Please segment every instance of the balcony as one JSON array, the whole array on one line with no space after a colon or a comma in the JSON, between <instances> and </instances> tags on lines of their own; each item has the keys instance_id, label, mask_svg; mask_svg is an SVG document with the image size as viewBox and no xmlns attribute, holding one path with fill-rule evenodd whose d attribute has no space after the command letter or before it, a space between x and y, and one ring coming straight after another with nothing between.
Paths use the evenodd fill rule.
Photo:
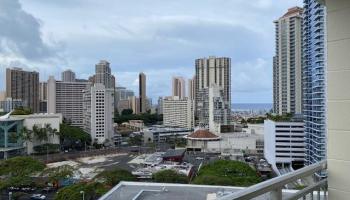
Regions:
<instances>
[{"instance_id":1,"label":"balcony","mask_svg":"<svg viewBox=\"0 0 350 200\"><path fill-rule=\"evenodd\" d=\"M288 196L284 196L282 190L284 186L300 179L308 177L327 169L327 164L325 160L303 168L298 170L275 178L255 185L247 188L225 196L217 199L220 200L245 200L257 198L261 197L263 195L269 195L271 200L287 200L310 199L317 199L315 200L327 199L327 179L323 179L299 191ZM322 196L321 191L324 191Z\"/></svg>"}]
</instances>

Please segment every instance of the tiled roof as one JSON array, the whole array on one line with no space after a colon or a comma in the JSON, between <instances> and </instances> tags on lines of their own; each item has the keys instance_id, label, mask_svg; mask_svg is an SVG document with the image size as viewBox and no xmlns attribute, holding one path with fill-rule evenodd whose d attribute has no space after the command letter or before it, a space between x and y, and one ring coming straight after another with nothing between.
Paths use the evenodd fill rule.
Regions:
<instances>
[{"instance_id":1,"label":"tiled roof","mask_svg":"<svg viewBox=\"0 0 350 200\"><path fill-rule=\"evenodd\" d=\"M194 132L187 137L191 138L219 138L218 136L214 134L207 130L200 130L202 129L198 130Z\"/></svg>"}]
</instances>

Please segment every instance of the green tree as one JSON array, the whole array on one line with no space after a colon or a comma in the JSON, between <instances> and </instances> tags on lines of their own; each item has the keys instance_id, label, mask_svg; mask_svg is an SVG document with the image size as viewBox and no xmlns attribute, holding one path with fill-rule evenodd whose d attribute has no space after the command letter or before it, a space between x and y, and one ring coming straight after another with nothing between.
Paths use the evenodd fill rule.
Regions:
<instances>
[{"instance_id":1,"label":"green tree","mask_svg":"<svg viewBox=\"0 0 350 200\"><path fill-rule=\"evenodd\" d=\"M25 185L26 186L35 184L32 180L31 176L41 171L45 168L45 164L37 160L33 159L29 157L14 157L16 158L11 158L7 160L0 161L0 190L2 190L8 187L13 186L21 186Z\"/></svg>"},{"instance_id":2,"label":"green tree","mask_svg":"<svg viewBox=\"0 0 350 200\"><path fill-rule=\"evenodd\" d=\"M33 114L33 113L30 108L20 107L17 108L16 107L12 113L12 115L28 115Z\"/></svg>"},{"instance_id":3,"label":"green tree","mask_svg":"<svg viewBox=\"0 0 350 200\"><path fill-rule=\"evenodd\" d=\"M135 145L139 146L142 145L143 140L141 135L136 135L132 137L129 137L128 141L129 145Z\"/></svg>"},{"instance_id":4,"label":"green tree","mask_svg":"<svg viewBox=\"0 0 350 200\"><path fill-rule=\"evenodd\" d=\"M196 184L217 185L238 186L246 187L257 183L261 182L261 178L258 176L256 171L251 168L248 164L242 162L236 161L220 160L213 163L203 166L200 170L197 177L194 179L193 183Z\"/></svg>"},{"instance_id":5,"label":"green tree","mask_svg":"<svg viewBox=\"0 0 350 200\"><path fill-rule=\"evenodd\" d=\"M187 176L182 174L180 174L173 170L163 170L158 172L152 175L154 176L152 177L155 182L166 183L180 183L187 184L189 181Z\"/></svg>"},{"instance_id":6,"label":"green tree","mask_svg":"<svg viewBox=\"0 0 350 200\"><path fill-rule=\"evenodd\" d=\"M122 113L120 114L125 115L132 115L133 114L133 110L131 109L126 109L122 110Z\"/></svg>"},{"instance_id":7,"label":"green tree","mask_svg":"<svg viewBox=\"0 0 350 200\"><path fill-rule=\"evenodd\" d=\"M41 162L30 157L14 157L0 162L0 176L23 176L30 175L34 173L42 171L45 167L45 164Z\"/></svg>"},{"instance_id":8,"label":"green tree","mask_svg":"<svg viewBox=\"0 0 350 200\"><path fill-rule=\"evenodd\" d=\"M61 143L66 148L81 149L85 148L85 144L88 145L92 144L91 143L91 138L90 134L86 133L85 131L78 127L74 127L69 125L65 123L64 123L60 125L60 134L59 132Z\"/></svg>"},{"instance_id":9,"label":"green tree","mask_svg":"<svg viewBox=\"0 0 350 200\"><path fill-rule=\"evenodd\" d=\"M72 178L74 174L75 169L74 168L74 167L68 165L64 165L62 166L61 166L53 168L49 168L45 169L42 173L42 176L48 177L49 181L53 183L57 183L61 180L69 178Z\"/></svg>"},{"instance_id":10,"label":"green tree","mask_svg":"<svg viewBox=\"0 0 350 200\"><path fill-rule=\"evenodd\" d=\"M132 175L129 171L117 168L109 171L104 171L97 175L95 179L98 182L100 182L107 186L112 187L116 185L121 181L135 181L136 179L136 177Z\"/></svg>"},{"instance_id":11,"label":"green tree","mask_svg":"<svg viewBox=\"0 0 350 200\"><path fill-rule=\"evenodd\" d=\"M97 199L107 192L109 190L103 184L95 182L91 182L93 183L80 183L65 187L59 190L56 194L54 198L54 200L68 200L66 199L73 200L80 200L82 199L82 195L81 191L85 192L84 193L84 199L87 200L93 200Z\"/></svg>"}]
</instances>

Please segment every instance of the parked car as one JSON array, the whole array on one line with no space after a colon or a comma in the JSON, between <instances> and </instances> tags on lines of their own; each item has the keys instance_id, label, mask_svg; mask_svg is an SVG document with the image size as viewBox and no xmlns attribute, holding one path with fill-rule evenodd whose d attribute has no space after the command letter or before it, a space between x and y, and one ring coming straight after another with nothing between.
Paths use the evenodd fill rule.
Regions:
<instances>
[{"instance_id":1,"label":"parked car","mask_svg":"<svg viewBox=\"0 0 350 200\"><path fill-rule=\"evenodd\" d=\"M46 187L42 189L42 191L47 193L55 190L54 189L53 187Z\"/></svg>"},{"instance_id":2,"label":"parked car","mask_svg":"<svg viewBox=\"0 0 350 200\"><path fill-rule=\"evenodd\" d=\"M46 196L41 194L34 194L29 198L32 200L45 200L46 198Z\"/></svg>"}]
</instances>

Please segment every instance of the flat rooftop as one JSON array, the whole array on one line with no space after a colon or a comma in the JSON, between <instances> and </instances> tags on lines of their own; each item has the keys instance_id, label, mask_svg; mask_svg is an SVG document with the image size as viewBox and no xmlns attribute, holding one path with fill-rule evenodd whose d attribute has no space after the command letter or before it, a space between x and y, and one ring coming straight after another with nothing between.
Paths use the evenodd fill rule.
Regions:
<instances>
[{"instance_id":1,"label":"flat rooftop","mask_svg":"<svg viewBox=\"0 0 350 200\"><path fill-rule=\"evenodd\" d=\"M100 200L180 200L206 200L209 196L217 198L225 196L233 192L236 192L245 188L240 187L215 186L184 184L151 183L143 182L120 182L120 183L99 199ZM283 198L287 197L296 192L295 190L283 190ZM270 198L268 193L258 197L254 200L265 200Z\"/></svg>"},{"instance_id":2,"label":"flat rooftop","mask_svg":"<svg viewBox=\"0 0 350 200\"><path fill-rule=\"evenodd\" d=\"M221 192L234 192L239 190L243 188L235 187L213 186L192 185L184 184L174 184L154 183L132 182L121 182L105 195L99 199L102 200L114 200L118 199L123 200L177 200L207 200L207 194L211 194Z\"/></svg>"}]
</instances>

